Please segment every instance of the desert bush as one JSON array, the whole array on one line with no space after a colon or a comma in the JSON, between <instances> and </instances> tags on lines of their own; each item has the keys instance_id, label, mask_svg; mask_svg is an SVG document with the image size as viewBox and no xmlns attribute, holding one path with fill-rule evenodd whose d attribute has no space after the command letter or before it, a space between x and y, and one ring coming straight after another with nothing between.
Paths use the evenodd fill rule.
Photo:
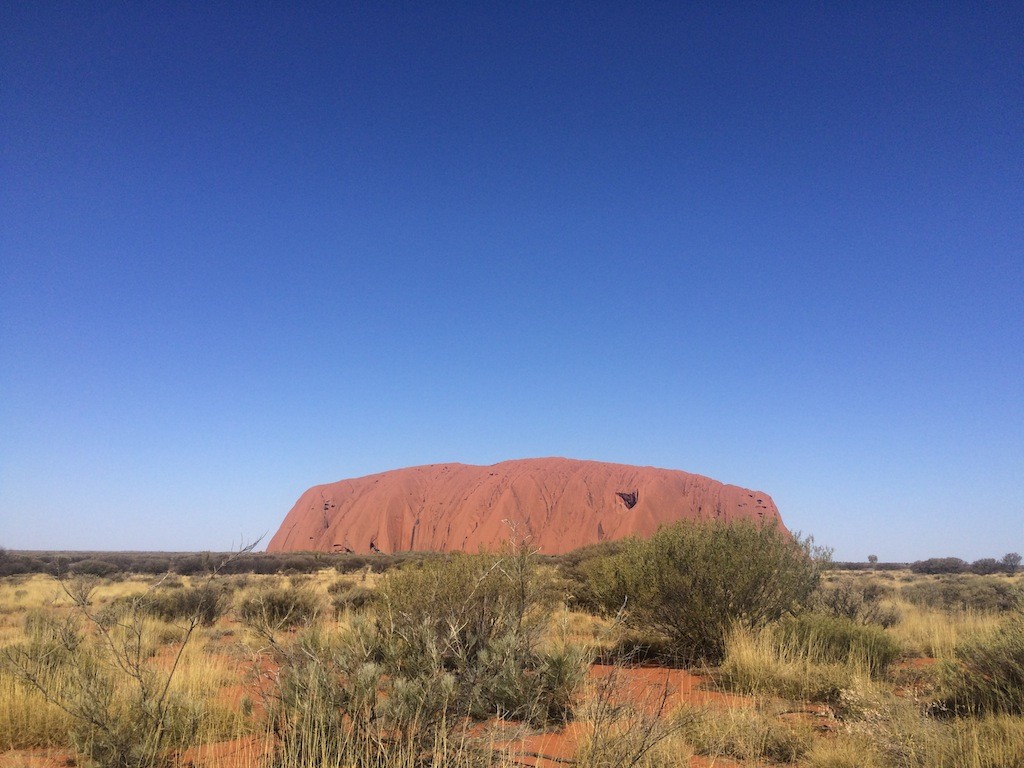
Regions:
<instances>
[{"instance_id":1,"label":"desert bush","mask_svg":"<svg viewBox=\"0 0 1024 768\"><path fill-rule=\"evenodd\" d=\"M817 610L828 615L844 618L863 624L876 624L884 628L895 625L900 619L899 611L894 606L883 604L882 599L892 594L893 589L876 582L856 583L847 581L839 584L823 586L819 589L814 602Z\"/></svg>"},{"instance_id":2,"label":"desert bush","mask_svg":"<svg viewBox=\"0 0 1024 768\"><path fill-rule=\"evenodd\" d=\"M805 653L811 662L845 664L867 669L872 676L881 676L898 656L901 650L898 642L878 626L860 624L848 618L811 613L805 613L781 622L776 630L781 642L798 652Z\"/></svg>"},{"instance_id":3,"label":"desert bush","mask_svg":"<svg viewBox=\"0 0 1024 768\"><path fill-rule=\"evenodd\" d=\"M284 558L282 564L282 569L284 573L293 574L301 573L306 574L323 567L324 563L313 554L294 554Z\"/></svg>"},{"instance_id":4,"label":"desert bush","mask_svg":"<svg viewBox=\"0 0 1024 768\"><path fill-rule=\"evenodd\" d=\"M147 595L142 605L150 614L169 622L197 619L202 626L210 626L225 613L230 605L230 593L221 585L207 583L200 586L157 591Z\"/></svg>"},{"instance_id":5,"label":"desert bush","mask_svg":"<svg viewBox=\"0 0 1024 768\"><path fill-rule=\"evenodd\" d=\"M635 539L625 541L617 555L584 561L579 567L580 575L589 582L595 604L607 614L621 613L628 625L657 632L671 639L675 655L685 661L718 661L723 657L726 634L734 624L750 627L762 626L796 610L808 602L818 585L823 564L828 561L826 552L812 548L812 540L790 535L773 527L743 522L727 523L682 523L662 529L646 541Z\"/></svg>"},{"instance_id":6,"label":"desert bush","mask_svg":"<svg viewBox=\"0 0 1024 768\"><path fill-rule=\"evenodd\" d=\"M293 588L285 586L266 586L256 589L242 600L238 609L241 620L249 627L265 633L272 633L276 631L312 622L321 611L321 599L309 588Z\"/></svg>"},{"instance_id":7,"label":"desert bush","mask_svg":"<svg viewBox=\"0 0 1024 768\"><path fill-rule=\"evenodd\" d=\"M942 671L942 694L934 706L937 713L947 712L959 715L974 715L992 713L1019 715L1024 714L1024 618L1019 617L1008 622L992 635L963 643L955 647L955 661L946 664Z\"/></svg>"},{"instance_id":8,"label":"desert bush","mask_svg":"<svg viewBox=\"0 0 1024 768\"><path fill-rule=\"evenodd\" d=\"M223 574L247 574L270 575L280 572L281 561L272 553L251 553L233 560L222 569Z\"/></svg>"},{"instance_id":9,"label":"desert bush","mask_svg":"<svg viewBox=\"0 0 1024 768\"><path fill-rule=\"evenodd\" d=\"M936 580L916 581L903 587L901 595L907 602L924 607L949 611L958 611L970 610L1008 612L1016 610L1022 603L1021 588L1004 578L968 576L947 576Z\"/></svg>"},{"instance_id":10,"label":"desert bush","mask_svg":"<svg viewBox=\"0 0 1024 768\"><path fill-rule=\"evenodd\" d=\"M338 553L332 555L333 566L335 570L342 574L353 573L366 568L375 573L382 573L392 569L441 557L438 553L426 552L399 552L401 553L363 555L351 553Z\"/></svg>"},{"instance_id":11,"label":"desert bush","mask_svg":"<svg viewBox=\"0 0 1024 768\"><path fill-rule=\"evenodd\" d=\"M343 764L365 768L398 765L449 764L450 755L439 757L439 744L448 743L448 736L470 719L503 716L538 724L569 719L583 671L582 656L567 646L541 651L538 644L548 616L539 597L545 593L530 555L510 552L503 555L458 555L428 560L384 576L373 617L359 615L332 637L315 628L304 632L290 645L276 644L281 679L273 712L282 747L281 759L286 765Z\"/></svg>"},{"instance_id":12,"label":"desert bush","mask_svg":"<svg viewBox=\"0 0 1024 768\"><path fill-rule=\"evenodd\" d=\"M982 558L971 563L970 568L970 572L979 575L992 575L1003 571L1003 566L999 561L994 558Z\"/></svg>"},{"instance_id":13,"label":"desert bush","mask_svg":"<svg viewBox=\"0 0 1024 768\"><path fill-rule=\"evenodd\" d=\"M945 557L941 558L931 558L924 560L915 562L910 565L910 569L915 573L922 574L951 574L964 573L969 569L969 565L964 560L954 557Z\"/></svg>"},{"instance_id":14,"label":"desert bush","mask_svg":"<svg viewBox=\"0 0 1024 768\"><path fill-rule=\"evenodd\" d=\"M830 571L868 571L881 572L901 570L908 568L910 564L899 562L879 562L835 561L831 561L828 567Z\"/></svg>"},{"instance_id":15,"label":"desert bush","mask_svg":"<svg viewBox=\"0 0 1024 768\"><path fill-rule=\"evenodd\" d=\"M119 572L120 568L115 564L104 560L96 559L82 560L72 565L70 569L73 574L84 575L90 575L100 577L106 577Z\"/></svg>"},{"instance_id":16,"label":"desert bush","mask_svg":"<svg viewBox=\"0 0 1024 768\"><path fill-rule=\"evenodd\" d=\"M595 661L604 664L618 664L633 665L670 663L678 657L675 641L661 633L634 627L619 626L614 633L609 633L609 642L595 647Z\"/></svg>"},{"instance_id":17,"label":"desert bush","mask_svg":"<svg viewBox=\"0 0 1024 768\"><path fill-rule=\"evenodd\" d=\"M476 750L465 736L465 721L457 717L453 676L441 673L414 679L386 677L383 667L367 658L373 651L375 632L372 623L357 617L353 627L331 637L317 628L304 630L291 646L277 646L281 664L276 698L269 708L277 738L274 764L283 768L303 768L314 765L341 765L350 768L425 768L444 765L459 768L483 768L494 763L490 751Z\"/></svg>"},{"instance_id":18,"label":"desert bush","mask_svg":"<svg viewBox=\"0 0 1024 768\"><path fill-rule=\"evenodd\" d=\"M74 747L103 768L147 768L169 764L168 748L188 744L198 730L201 713L187 701L171 691L169 683L174 671L162 672L147 663L151 651L145 641L145 615L138 603L121 605L118 611L107 611L103 617L91 612L87 589L68 586L77 613L64 618L35 613L26 623L27 641L3 649L2 661L5 673L36 691L48 702L64 712L69 717L69 737ZM187 635L178 651L184 650Z\"/></svg>"},{"instance_id":19,"label":"desert bush","mask_svg":"<svg viewBox=\"0 0 1024 768\"><path fill-rule=\"evenodd\" d=\"M549 564L568 573L572 572L586 561L608 557L617 554L622 550L623 540L615 539L584 546L563 554L548 557Z\"/></svg>"},{"instance_id":20,"label":"desert bush","mask_svg":"<svg viewBox=\"0 0 1024 768\"><path fill-rule=\"evenodd\" d=\"M484 718L499 712L511 717L542 722L569 718L571 703L563 688L580 682L579 661L539 652L539 640L546 626L549 594L530 554L521 552L507 552L503 555L454 555L387 574L379 587L379 644L382 660L389 673L414 677L440 670L455 676L458 700L466 714Z\"/></svg>"},{"instance_id":21,"label":"desert bush","mask_svg":"<svg viewBox=\"0 0 1024 768\"><path fill-rule=\"evenodd\" d=\"M188 603L195 609L179 621L174 633L177 644L166 664L154 663L153 619L147 607L154 587L141 594L112 602L99 611L93 607L94 576L59 582L71 604L71 612L29 613L25 621L25 641L0 648L0 671L24 689L30 689L68 718L68 737L75 749L103 768L152 768L171 764L171 750L193 744L203 722L214 719L200 701L176 689L174 684L186 651L208 608L204 599ZM250 551L254 543L241 551Z\"/></svg>"},{"instance_id":22,"label":"desert bush","mask_svg":"<svg viewBox=\"0 0 1024 768\"><path fill-rule=\"evenodd\" d=\"M209 552L196 555L190 555L175 559L173 566L174 572L183 576L187 576L203 574L209 574L212 570L213 566Z\"/></svg>"},{"instance_id":23,"label":"desert bush","mask_svg":"<svg viewBox=\"0 0 1024 768\"><path fill-rule=\"evenodd\" d=\"M134 564L133 570L139 573L150 574L154 575L168 573L171 568L171 561L169 557L147 557Z\"/></svg>"}]
</instances>

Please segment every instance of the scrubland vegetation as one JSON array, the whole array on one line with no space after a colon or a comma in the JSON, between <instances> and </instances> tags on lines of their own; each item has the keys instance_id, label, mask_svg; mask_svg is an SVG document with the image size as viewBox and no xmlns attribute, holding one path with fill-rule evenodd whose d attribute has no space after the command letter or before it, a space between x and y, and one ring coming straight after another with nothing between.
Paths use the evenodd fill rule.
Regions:
<instances>
[{"instance_id":1,"label":"scrubland vegetation","mask_svg":"<svg viewBox=\"0 0 1024 768\"><path fill-rule=\"evenodd\" d=\"M60 575L16 573L0 578L0 750L14 766L49 755L53 764L134 768L185 766L340 767L534 765L629 766L748 765L989 768L1024 765L1024 575L1000 561L975 569L893 569L837 570L811 541L748 525L691 525L663 530L650 540L604 544L555 560L538 558L525 545L496 554L395 558L386 569L369 557L355 570L343 557L285 573L242 572L258 555L198 556L204 566L129 574L90 565L117 557L82 557Z\"/></svg>"}]
</instances>

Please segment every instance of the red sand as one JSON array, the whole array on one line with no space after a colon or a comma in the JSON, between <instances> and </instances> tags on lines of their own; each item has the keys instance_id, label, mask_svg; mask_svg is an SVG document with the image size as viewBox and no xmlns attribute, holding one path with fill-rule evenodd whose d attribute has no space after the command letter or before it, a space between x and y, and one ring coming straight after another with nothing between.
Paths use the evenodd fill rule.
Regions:
<instances>
[{"instance_id":1,"label":"red sand","mask_svg":"<svg viewBox=\"0 0 1024 768\"><path fill-rule=\"evenodd\" d=\"M744 696L721 693L705 689L706 679L683 670L654 667L617 667L595 664L589 668L588 677L597 683L614 675L618 678L611 682L613 704L629 704L648 715L657 717L669 714L682 705L705 705L713 707L753 707L756 700ZM571 722L562 729L519 737L503 743L499 735L498 747L521 765L539 768L570 763L586 732L585 726L578 722ZM691 760L691 768L702 766L732 766L737 764L730 760L694 756Z\"/></svg>"},{"instance_id":2,"label":"red sand","mask_svg":"<svg viewBox=\"0 0 1024 768\"><path fill-rule=\"evenodd\" d=\"M558 458L512 460L489 466L438 464L403 469L312 487L301 496L267 546L267 551L350 551L358 553L408 551L471 551L497 549L514 534L544 554L560 554L583 546L634 535L649 536L662 526L682 520L750 520L782 524L777 508L769 495L682 471Z\"/></svg>"}]
</instances>

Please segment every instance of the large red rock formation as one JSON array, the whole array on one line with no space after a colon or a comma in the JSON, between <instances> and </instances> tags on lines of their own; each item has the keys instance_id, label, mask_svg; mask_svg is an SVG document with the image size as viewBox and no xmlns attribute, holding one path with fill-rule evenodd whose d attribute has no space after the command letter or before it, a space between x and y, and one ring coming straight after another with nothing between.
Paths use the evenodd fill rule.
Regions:
<instances>
[{"instance_id":1,"label":"large red rock formation","mask_svg":"<svg viewBox=\"0 0 1024 768\"><path fill-rule=\"evenodd\" d=\"M438 464L408 468L312 487L299 498L268 545L268 551L318 550L322 551L385 552L417 550L438 551L496 549L513 535L545 554L556 554L594 543L635 535L649 536L662 526L681 520L751 520L782 525L777 508L768 495L681 471L559 458L512 460L489 466Z\"/></svg>"}]
</instances>

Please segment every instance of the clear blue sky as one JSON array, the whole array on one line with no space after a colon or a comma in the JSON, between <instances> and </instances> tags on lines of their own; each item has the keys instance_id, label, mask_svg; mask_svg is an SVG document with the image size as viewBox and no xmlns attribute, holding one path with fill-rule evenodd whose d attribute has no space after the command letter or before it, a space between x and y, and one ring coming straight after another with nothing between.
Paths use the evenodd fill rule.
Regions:
<instances>
[{"instance_id":1,"label":"clear blue sky","mask_svg":"<svg viewBox=\"0 0 1024 768\"><path fill-rule=\"evenodd\" d=\"M841 559L999 556L1024 549L1024 13L1019 3L843 4L538 3L394 4L98 4L4 3L0 26L0 544L9 548L221 550L273 529L309 485L410 465L558 455L688 470L770 493L789 527L813 534Z\"/></svg>"}]
</instances>

